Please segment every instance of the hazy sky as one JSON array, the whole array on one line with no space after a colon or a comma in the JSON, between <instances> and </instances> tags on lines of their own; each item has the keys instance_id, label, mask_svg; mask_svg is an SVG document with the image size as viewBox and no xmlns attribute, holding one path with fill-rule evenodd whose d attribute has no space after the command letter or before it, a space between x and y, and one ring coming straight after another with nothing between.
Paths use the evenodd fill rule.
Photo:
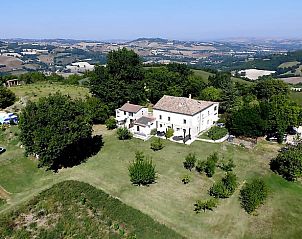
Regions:
<instances>
[{"instance_id":1,"label":"hazy sky","mask_svg":"<svg viewBox=\"0 0 302 239\"><path fill-rule=\"evenodd\" d=\"M178 0L77 0L0 0L0 38L64 38L100 40L113 39L132 39L140 37L160 37L172 39L198 40L237 37L247 37L302 38L302 0Z\"/></svg>"}]
</instances>

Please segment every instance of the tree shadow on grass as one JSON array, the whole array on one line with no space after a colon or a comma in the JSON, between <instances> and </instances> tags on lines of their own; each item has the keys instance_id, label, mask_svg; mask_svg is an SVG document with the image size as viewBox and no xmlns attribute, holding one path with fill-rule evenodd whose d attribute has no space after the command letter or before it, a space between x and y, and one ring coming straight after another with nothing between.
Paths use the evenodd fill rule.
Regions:
<instances>
[{"instance_id":1,"label":"tree shadow on grass","mask_svg":"<svg viewBox=\"0 0 302 239\"><path fill-rule=\"evenodd\" d=\"M82 139L79 141L73 144L67 146L64 150L62 154L51 167L50 170L56 171L57 173L59 169L64 168L76 166L84 162L90 157L96 155L101 149L104 145L103 138L101 135L97 135L92 137Z\"/></svg>"}]
</instances>

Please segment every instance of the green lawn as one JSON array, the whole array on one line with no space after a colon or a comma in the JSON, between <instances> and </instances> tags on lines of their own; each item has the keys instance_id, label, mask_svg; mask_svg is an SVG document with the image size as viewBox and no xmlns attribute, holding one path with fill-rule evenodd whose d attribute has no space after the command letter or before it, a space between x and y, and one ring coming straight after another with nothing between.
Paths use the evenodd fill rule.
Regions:
<instances>
[{"instance_id":1,"label":"green lawn","mask_svg":"<svg viewBox=\"0 0 302 239\"><path fill-rule=\"evenodd\" d=\"M88 88L78 86L68 85L64 85L57 83L52 83L40 82L42 83L37 83L19 86L10 88L16 95L18 97L26 97L31 100L37 100L38 98L47 96L52 93L60 92L63 94L69 95L73 98L84 98L84 97L89 95L89 91Z\"/></svg>"},{"instance_id":2,"label":"green lawn","mask_svg":"<svg viewBox=\"0 0 302 239\"><path fill-rule=\"evenodd\" d=\"M42 169L37 169L35 160L24 157L22 149L15 145L16 141L11 140L9 144L6 138L10 135L6 133L4 137L0 138L0 144L9 145L9 150L4 154L0 156L0 183L7 191L12 193L4 206L0 207L0 211L4 212L28 200L43 190L58 182L65 180L77 180L86 182L118 198L123 202L149 215L157 221L166 225L180 234L189 238L299 238L302 230L299 226L302 222L301 216L302 212L302 187L300 183L290 183L275 175L269 169L269 160L277 154L278 145L265 142L260 142L252 151L226 143L214 144L196 141L191 146L165 141L165 149L154 153L150 148L150 143L135 139L128 141L118 141L113 131L108 131L103 127L99 127L97 132L102 132L104 137L104 146L99 153L81 165L72 168L60 170L59 173L46 172ZM221 200L217 209L205 213L195 214L193 205L196 200L209 198L207 192L213 183L223 177L223 172L218 169L213 178L209 178L194 171L190 172L183 168L183 162L186 155L192 151L201 159L206 159L209 154L216 152L225 158L233 158L236 165L235 172L238 176L240 185L253 176L264 176L271 190L268 202L257 211L258 216L249 215L243 211L238 200L239 188L230 199ZM157 182L149 187L138 187L130 184L127 167L134 156L137 149L152 157L156 165L158 176ZM185 186L181 181L181 177L188 172L193 180Z\"/></svg>"},{"instance_id":3,"label":"green lawn","mask_svg":"<svg viewBox=\"0 0 302 239\"><path fill-rule=\"evenodd\" d=\"M290 98L297 103L297 104L302 105L302 92L298 92L292 91L290 94Z\"/></svg>"}]
</instances>

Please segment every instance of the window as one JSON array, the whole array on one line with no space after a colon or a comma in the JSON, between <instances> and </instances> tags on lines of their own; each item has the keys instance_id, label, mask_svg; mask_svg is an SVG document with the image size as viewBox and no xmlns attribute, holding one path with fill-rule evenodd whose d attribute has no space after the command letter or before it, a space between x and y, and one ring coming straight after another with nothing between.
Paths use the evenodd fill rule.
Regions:
<instances>
[{"instance_id":1,"label":"window","mask_svg":"<svg viewBox=\"0 0 302 239\"><path fill-rule=\"evenodd\" d=\"M210 111L208 111L208 115L210 115Z\"/></svg>"},{"instance_id":2,"label":"window","mask_svg":"<svg viewBox=\"0 0 302 239\"><path fill-rule=\"evenodd\" d=\"M140 127L138 125L137 127L137 131L139 132L140 131Z\"/></svg>"},{"instance_id":3,"label":"window","mask_svg":"<svg viewBox=\"0 0 302 239\"><path fill-rule=\"evenodd\" d=\"M168 117L168 121L170 121L170 117Z\"/></svg>"},{"instance_id":4,"label":"window","mask_svg":"<svg viewBox=\"0 0 302 239\"><path fill-rule=\"evenodd\" d=\"M126 115L126 111L124 111L124 115Z\"/></svg>"},{"instance_id":5,"label":"window","mask_svg":"<svg viewBox=\"0 0 302 239\"><path fill-rule=\"evenodd\" d=\"M183 124L186 124L186 119L184 119L183 122Z\"/></svg>"},{"instance_id":6,"label":"window","mask_svg":"<svg viewBox=\"0 0 302 239\"><path fill-rule=\"evenodd\" d=\"M133 116L133 113L129 113L129 116Z\"/></svg>"},{"instance_id":7,"label":"window","mask_svg":"<svg viewBox=\"0 0 302 239\"><path fill-rule=\"evenodd\" d=\"M160 128L162 128L162 124L160 124Z\"/></svg>"},{"instance_id":8,"label":"window","mask_svg":"<svg viewBox=\"0 0 302 239\"><path fill-rule=\"evenodd\" d=\"M215 106L214 108L215 112L217 110L217 106Z\"/></svg>"},{"instance_id":9,"label":"window","mask_svg":"<svg viewBox=\"0 0 302 239\"><path fill-rule=\"evenodd\" d=\"M161 120L162 119L162 115L159 115L159 119Z\"/></svg>"}]
</instances>

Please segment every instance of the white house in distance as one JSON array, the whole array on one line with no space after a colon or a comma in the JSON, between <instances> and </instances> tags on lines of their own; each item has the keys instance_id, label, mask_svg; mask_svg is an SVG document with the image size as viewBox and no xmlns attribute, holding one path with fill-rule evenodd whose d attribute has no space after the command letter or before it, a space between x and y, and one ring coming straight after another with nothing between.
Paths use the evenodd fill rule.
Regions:
<instances>
[{"instance_id":1,"label":"white house in distance","mask_svg":"<svg viewBox=\"0 0 302 239\"><path fill-rule=\"evenodd\" d=\"M187 137L187 135L190 139L195 137L201 132L213 126L218 120L218 111L219 103L215 102L197 100L185 97L177 97L164 95L154 106L153 109L153 115L156 119L156 125L157 131L165 132L168 128L172 128L174 131L174 135Z\"/></svg>"},{"instance_id":2,"label":"white house in distance","mask_svg":"<svg viewBox=\"0 0 302 239\"><path fill-rule=\"evenodd\" d=\"M199 133L213 126L218 120L218 111L219 103L215 102L196 100L190 98L169 96L165 95L154 105L152 114L149 114L147 108L142 106L131 104L128 102L120 108L116 110L116 119L119 127L126 127L136 136L142 136L138 138L148 139L150 136L152 129L156 129L159 134L162 132L166 132L168 128L172 128L174 131L174 136L182 137L185 140L191 139L197 137Z\"/></svg>"}]
</instances>

